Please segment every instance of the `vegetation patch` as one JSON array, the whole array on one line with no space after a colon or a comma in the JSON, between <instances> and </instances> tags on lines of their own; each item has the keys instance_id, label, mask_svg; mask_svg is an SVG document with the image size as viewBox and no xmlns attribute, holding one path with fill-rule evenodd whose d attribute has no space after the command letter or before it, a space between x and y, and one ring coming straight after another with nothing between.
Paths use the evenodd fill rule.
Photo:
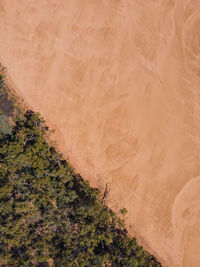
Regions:
<instances>
[{"instance_id":1,"label":"vegetation patch","mask_svg":"<svg viewBox=\"0 0 200 267\"><path fill-rule=\"evenodd\" d=\"M6 71L4 67L0 64L0 132L7 133L11 133L11 129L14 121L16 117L20 115L24 109L19 98L10 88L7 84L7 80Z\"/></svg>"},{"instance_id":2,"label":"vegetation patch","mask_svg":"<svg viewBox=\"0 0 200 267\"><path fill-rule=\"evenodd\" d=\"M10 121L8 116L3 114L0 114L0 131L4 133L11 133L11 128Z\"/></svg>"},{"instance_id":3,"label":"vegetation patch","mask_svg":"<svg viewBox=\"0 0 200 267\"><path fill-rule=\"evenodd\" d=\"M123 220L117 216L113 211L106 206L105 196L96 188L91 188L88 182L75 172L69 164L46 140L48 129L40 115L28 110L23 117L17 119L10 133L0 133L0 244L1 266L73 266L130 266L139 267L161 266L156 259L136 243L136 239L129 236L125 228ZM122 213L126 213L123 208Z\"/></svg>"}]
</instances>

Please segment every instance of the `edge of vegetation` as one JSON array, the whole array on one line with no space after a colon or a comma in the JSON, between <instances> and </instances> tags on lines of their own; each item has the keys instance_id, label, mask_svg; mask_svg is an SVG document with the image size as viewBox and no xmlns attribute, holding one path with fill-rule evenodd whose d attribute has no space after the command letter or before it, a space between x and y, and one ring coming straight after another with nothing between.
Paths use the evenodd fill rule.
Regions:
<instances>
[{"instance_id":1,"label":"edge of vegetation","mask_svg":"<svg viewBox=\"0 0 200 267\"><path fill-rule=\"evenodd\" d=\"M162 266L157 259L138 245L135 238L130 237L125 227L123 215L127 211L123 208L119 217L106 204L107 189L102 194L99 189L90 187L89 183L81 177L47 140L49 133L48 128L39 113L29 110L25 112L21 110L15 97L11 94L2 74L0 74L0 122L3 126L0 131L0 260L0 266L53 266L57 267L64 266L109 266L158 267ZM8 117L7 127L5 121Z\"/></svg>"}]
</instances>

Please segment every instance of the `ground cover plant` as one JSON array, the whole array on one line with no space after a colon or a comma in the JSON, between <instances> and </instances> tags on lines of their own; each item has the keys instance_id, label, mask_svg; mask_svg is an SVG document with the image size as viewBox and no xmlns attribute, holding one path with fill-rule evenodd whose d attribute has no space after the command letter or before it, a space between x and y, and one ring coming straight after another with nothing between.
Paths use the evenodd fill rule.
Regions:
<instances>
[{"instance_id":1,"label":"ground cover plant","mask_svg":"<svg viewBox=\"0 0 200 267\"><path fill-rule=\"evenodd\" d=\"M5 77L7 76L5 75L6 71L5 69L0 63L0 132L6 133L10 133L11 131L12 121L17 114L18 116L21 112L21 111L18 104L19 100L17 96L13 94L10 89L6 82Z\"/></svg>"},{"instance_id":2,"label":"ground cover plant","mask_svg":"<svg viewBox=\"0 0 200 267\"><path fill-rule=\"evenodd\" d=\"M137 245L136 240L128 236L122 220L117 217L114 212L107 207L99 190L90 187L88 182L83 180L62 157L46 140L46 136L48 129L38 114L28 111L23 118L17 120L10 134L1 133L0 140L0 251L2 266L49 266L49 259L53 262L54 266L160 266L156 259Z\"/></svg>"}]
</instances>

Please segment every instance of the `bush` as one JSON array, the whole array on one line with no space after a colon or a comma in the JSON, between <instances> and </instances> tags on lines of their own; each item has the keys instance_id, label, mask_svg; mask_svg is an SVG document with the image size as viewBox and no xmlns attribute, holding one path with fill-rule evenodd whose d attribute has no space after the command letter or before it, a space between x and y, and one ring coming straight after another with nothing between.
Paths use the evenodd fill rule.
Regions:
<instances>
[{"instance_id":1,"label":"bush","mask_svg":"<svg viewBox=\"0 0 200 267\"><path fill-rule=\"evenodd\" d=\"M89 183L73 170L67 161L46 141L47 129L40 115L31 111L27 111L22 118L17 120L10 134L1 133L0 138L0 253L2 266L50 266L49 262L53 262L53 266L150 266L161 266L154 257L137 245L135 238L129 237L122 220L117 217L115 213L106 206L104 197L98 189L90 187ZM123 208L122 213L127 212Z\"/></svg>"}]
</instances>

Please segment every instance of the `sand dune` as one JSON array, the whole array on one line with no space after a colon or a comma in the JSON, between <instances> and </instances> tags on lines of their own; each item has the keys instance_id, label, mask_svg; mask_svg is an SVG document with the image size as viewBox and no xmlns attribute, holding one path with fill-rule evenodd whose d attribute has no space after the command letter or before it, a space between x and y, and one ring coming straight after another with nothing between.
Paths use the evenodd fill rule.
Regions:
<instances>
[{"instance_id":1,"label":"sand dune","mask_svg":"<svg viewBox=\"0 0 200 267\"><path fill-rule=\"evenodd\" d=\"M42 114L50 125L55 128L60 148L82 175L91 181L92 185L103 186L107 181L111 186L110 205L115 208L124 207L128 209L127 223L130 227L130 231L136 233L140 241L167 266L200 267L199 247L200 243L200 212L199 207L200 197L200 77L200 0L194 0L14 0L0 0L0 59L7 67L11 78L27 103Z\"/></svg>"}]
</instances>

